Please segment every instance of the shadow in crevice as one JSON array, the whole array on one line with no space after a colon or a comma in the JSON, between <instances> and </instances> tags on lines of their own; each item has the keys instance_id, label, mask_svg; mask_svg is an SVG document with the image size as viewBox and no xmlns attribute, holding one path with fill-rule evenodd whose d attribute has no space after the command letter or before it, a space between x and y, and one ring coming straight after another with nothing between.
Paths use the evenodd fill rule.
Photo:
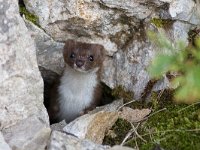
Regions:
<instances>
[{"instance_id":1,"label":"shadow in crevice","mask_svg":"<svg viewBox=\"0 0 200 150\"><path fill-rule=\"evenodd\" d=\"M50 70L48 70L43 67L39 66L39 69L41 73L44 83L44 104L46 108L48 108L50 104L49 102L50 100L51 92L52 87L53 89L54 84L58 79L59 81L60 75Z\"/></svg>"}]
</instances>

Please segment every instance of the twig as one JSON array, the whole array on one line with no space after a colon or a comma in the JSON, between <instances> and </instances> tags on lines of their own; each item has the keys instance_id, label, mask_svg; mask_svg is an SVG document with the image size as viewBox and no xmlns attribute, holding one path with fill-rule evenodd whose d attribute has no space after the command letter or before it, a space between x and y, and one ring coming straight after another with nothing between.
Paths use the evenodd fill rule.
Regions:
<instances>
[{"instance_id":1,"label":"twig","mask_svg":"<svg viewBox=\"0 0 200 150\"><path fill-rule=\"evenodd\" d=\"M134 132L133 127L127 134L124 139L120 145L123 146L124 144L127 140ZM139 122L136 127L137 129L139 125Z\"/></svg>"},{"instance_id":2,"label":"twig","mask_svg":"<svg viewBox=\"0 0 200 150\"><path fill-rule=\"evenodd\" d=\"M138 133L136 129L132 123L131 124L132 128L134 131L134 132L137 136L139 138L144 142L146 143L147 141L142 138Z\"/></svg>"},{"instance_id":3,"label":"twig","mask_svg":"<svg viewBox=\"0 0 200 150\"><path fill-rule=\"evenodd\" d=\"M132 128L127 134L120 145L123 146L124 144L131 135L133 134L134 130Z\"/></svg>"},{"instance_id":4,"label":"twig","mask_svg":"<svg viewBox=\"0 0 200 150\"><path fill-rule=\"evenodd\" d=\"M118 111L125 106L136 101L137 100L133 100L131 101L126 103L119 107L117 110Z\"/></svg>"},{"instance_id":5,"label":"twig","mask_svg":"<svg viewBox=\"0 0 200 150\"><path fill-rule=\"evenodd\" d=\"M180 112L188 108L197 104L200 104L200 101L197 102L192 104L191 104L179 110L178 112Z\"/></svg>"},{"instance_id":6,"label":"twig","mask_svg":"<svg viewBox=\"0 0 200 150\"><path fill-rule=\"evenodd\" d=\"M136 150L139 150L138 143L137 145L136 135L134 135L134 139L136 147Z\"/></svg>"}]
</instances>

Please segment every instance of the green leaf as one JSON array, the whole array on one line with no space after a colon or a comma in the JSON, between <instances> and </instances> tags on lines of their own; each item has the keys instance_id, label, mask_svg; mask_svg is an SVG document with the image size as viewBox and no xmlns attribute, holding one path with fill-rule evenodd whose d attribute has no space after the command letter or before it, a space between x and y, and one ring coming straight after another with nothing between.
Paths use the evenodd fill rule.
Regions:
<instances>
[{"instance_id":1,"label":"green leaf","mask_svg":"<svg viewBox=\"0 0 200 150\"><path fill-rule=\"evenodd\" d=\"M155 58L152 62L152 63L148 70L149 70L150 75L151 77L155 77L157 78L161 76L165 73L169 71L170 67L172 67L174 63L175 59L176 58L172 55L166 55L162 54L164 55L159 55L156 57Z\"/></svg>"},{"instance_id":2,"label":"green leaf","mask_svg":"<svg viewBox=\"0 0 200 150\"><path fill-rule=\"evenodd\" d=\"M191 103L197 101L199 98L200 100L200 68L197 66L193 66L190 68L188 68L186 74L184 78L182 77L181 76L180 85L181 85L180 87L175 94L175 99L180 102Z\"/></svg>"}]
</instances>

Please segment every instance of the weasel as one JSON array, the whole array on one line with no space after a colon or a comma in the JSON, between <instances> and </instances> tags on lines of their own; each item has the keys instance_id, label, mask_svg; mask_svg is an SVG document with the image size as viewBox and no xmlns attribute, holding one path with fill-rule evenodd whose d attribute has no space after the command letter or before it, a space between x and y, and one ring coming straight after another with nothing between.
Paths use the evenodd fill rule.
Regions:
<instances>
[{"instance_id":1,"label":"weasel","mask_svg":"<svg viewBox=\"0 0 200 150\"><path fill-rule=\"evenodd\" d=\"M67 123L73 120L77 117L85 113L89 110L95 107L99 104L101 96L101 90L99 81L101 68L102 68L102 64L104 59L104 46L97 44L92 44L74 41L75 40L67 40L64 47L63 51L63 55L65 63L65 67L63 73L51 92L52 95L50 99L50 104L47 109L49 114L51 124L52 123L62 121L64 118Z\"/></svg>"}]
</instances>

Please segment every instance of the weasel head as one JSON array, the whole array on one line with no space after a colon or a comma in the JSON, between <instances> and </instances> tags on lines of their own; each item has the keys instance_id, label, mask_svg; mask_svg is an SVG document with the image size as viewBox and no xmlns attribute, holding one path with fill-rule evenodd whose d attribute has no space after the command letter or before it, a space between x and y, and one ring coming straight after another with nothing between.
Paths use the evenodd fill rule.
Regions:
<instances>
[{"instance_id":1,"label":"weasel head","mask_svg":"<svg viewBox=\"0 0 200 150\"><path fill-rule=\"evenodd\" d=\"M92 44L79 42L72 40L67 40L64 47L63 52L63 56L66 64L77 71L86 73L89 72L96 71L100 68L101 68L104 58L104 48L102 45L96 44Z\"/></svg>"}]
</instances>

